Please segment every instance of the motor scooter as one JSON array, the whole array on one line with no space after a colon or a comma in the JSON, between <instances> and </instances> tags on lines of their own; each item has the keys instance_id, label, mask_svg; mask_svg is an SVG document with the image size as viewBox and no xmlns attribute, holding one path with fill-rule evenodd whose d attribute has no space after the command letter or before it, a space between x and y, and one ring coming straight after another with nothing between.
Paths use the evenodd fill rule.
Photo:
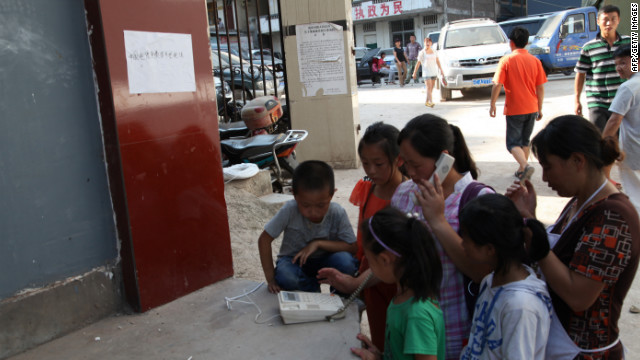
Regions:
<instances>
[{"instance_id":1,"label":"motor scooter","mask_svg":"<svg viewBox=\"0 0 640 360\"><path fill-rule=\"evenodd\" d=\"M255 163L260 169L269 168L272 173L272 184L275 191L282 192L283 187L290 184L285 179L284 170L289 174L288 179L292 175L294 170L298 165L294 151L298 144L308 136L308 132L304 130L289 130L283 134L264 134L243 138L226 139L220 141L223 158L223 166L227 166L244 163Z\"/></svg>"},{"instance_id":2,"label":"motor scooter","mask_svg":"<svg viewBox=\"0 0 640 360\"><path fill-rule=\"evenodd\" d=\"M307 137L308 132L303 130L289 130L287 122L282 119L283 113L282 106L276 98L269 96L263 96L246 103L241 112L243 121L224 124L219 124L219 129L223 159L223 166L229 166L244 163L255 163L260 168L270 168L272 173L272 183L275 191L281 192L283 187L288 184L285 178L283 170L292 175L295 168L298 164L296 159L295 150L296 146Z\"/></svg>"},{"instance_id":3,"label":"motor scooter","mask_svg":"<svg viewBox=\"0 0 640 360\"><path fill-rule=\"evenodd\" d=\"M282 105L275 97L269 96L263 96L250 101L238 112L240 121L224 122L219 122L219 134L221 140L231 138L246 137L263 134L285 133L289 128L289 120L285 116L285 112Z\"/></svg>"}]
</instances>

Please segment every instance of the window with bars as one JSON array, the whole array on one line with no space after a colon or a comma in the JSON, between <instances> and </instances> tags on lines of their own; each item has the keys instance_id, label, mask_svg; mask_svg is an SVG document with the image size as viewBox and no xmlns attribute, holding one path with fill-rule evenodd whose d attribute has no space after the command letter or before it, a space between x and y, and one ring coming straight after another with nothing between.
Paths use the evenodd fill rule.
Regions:
<instances>
[{"instance_id":1,"label":"window with bars","mask_svg":"<svg viewBox=\"0 0 640 360\"><path fill-rule=\"evenodd\" d=\"M437 25L438 23L437 14L433 14L431 15L427 15L423 16L423 25Z\"/></svg>"},{"instance_id":2,"label":"window with bars","mask_svg":"<svg viewBox=\"0 0 640 360\"><path fill-rule=\"evenodd\" d=\"M364 24L363 25L363 32L375 32L376 30L376 23L374 22L369 22Z\"/></svg>"},{"instance_id":3,"label":"window with bars","mask_svg":"<svg viewBox=\"0 0 640 360\"><path fill-rule=\"evenodd\" d=\"M392 21L390 23L392 33L393 32L413 31L414 27L414 23L413 19L404 19L406 20Z\"/></svg>"}]
</instances>

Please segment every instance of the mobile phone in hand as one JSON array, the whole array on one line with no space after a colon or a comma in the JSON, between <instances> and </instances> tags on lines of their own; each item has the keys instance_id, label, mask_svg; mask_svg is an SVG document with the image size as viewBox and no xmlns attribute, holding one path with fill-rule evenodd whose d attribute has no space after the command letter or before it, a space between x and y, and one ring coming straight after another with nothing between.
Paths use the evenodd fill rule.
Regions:
<instances>
[{"instance_id":1,"label":"mobile phone in hand","mask_svg":"<svg viewBox=\"0 0 640 360\"><path fill-rule=\"evenodd\" d=\"M455 160L452 156L448 154L443 152L440 156L436 162L436 168L429 180L431 183L435 185L434 179L434 175L437 174L440 182L442 182L447 175L450 171Z\"/></svg>"}]
</instances>

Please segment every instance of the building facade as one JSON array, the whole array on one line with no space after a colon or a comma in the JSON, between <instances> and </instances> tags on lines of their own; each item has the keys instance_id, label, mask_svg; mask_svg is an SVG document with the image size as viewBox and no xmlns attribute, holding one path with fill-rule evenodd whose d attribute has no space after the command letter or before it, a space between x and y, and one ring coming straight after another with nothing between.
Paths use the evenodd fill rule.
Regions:
<instances>
[{"instance_id":1,"label":"building facade","mask_svg":"<svg viewBox=\"0 0 640 360\"><path fill-rule=\"evenodd\" d=\"M358 47L382 48L387 47L392 47L395 39L401 39L403 44L408 43L410 35L415 35L419 43L431 32L438 31L446 22L469 18L488 18L496 20L499 9L499 0L370 0L368 1L353 1L352 10L352 17L354 25L355 43Z\"/></svg>"}]
</instances>

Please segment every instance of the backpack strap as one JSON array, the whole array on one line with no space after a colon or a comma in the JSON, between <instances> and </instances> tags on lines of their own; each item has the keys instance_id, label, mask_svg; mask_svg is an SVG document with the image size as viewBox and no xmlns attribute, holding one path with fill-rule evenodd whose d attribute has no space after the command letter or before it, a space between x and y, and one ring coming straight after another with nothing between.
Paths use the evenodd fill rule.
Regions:
<instances>
[{"instance_id":1,"label":"backpack strap","mask_svg":"<svg viewBox=\"0 0 640 360\"><path fill-rule=\"evenodd\" d=\"M479 284L473 282L470 278L463 274L465 295L465 301L470 318L474 314L475 304L478 296L484 289L480 289ZM459 202L458 217L460 219L460 214L466 203L478 196L481 190L488 188L495 191L492 187L474 180L464 189ZM459 228L458 232L460 232Z\"/></svg>"},{"instance_id":2,"label":"backpack strap","mask_svg":"<svg viewBox=\"0 0 640 360\"><path fill-rule=\"evenodd\" d=\"M478 196L481 190L488 188L495 191L492 187L483 183L474 180L465 188L462 194L459 202L458 219L462 210L464 206L468 202Z\"/></svg>"}]
</instances>

